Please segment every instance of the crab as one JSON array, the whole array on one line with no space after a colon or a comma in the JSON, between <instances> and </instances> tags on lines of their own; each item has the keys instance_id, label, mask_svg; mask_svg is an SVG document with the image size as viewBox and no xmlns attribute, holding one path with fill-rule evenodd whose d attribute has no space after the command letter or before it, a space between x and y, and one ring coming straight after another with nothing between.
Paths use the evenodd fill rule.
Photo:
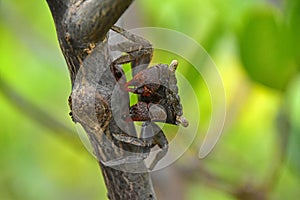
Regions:
<instances>
[{"instance_id":1,"label":"crab","mask_svg":"<svg viewBox=\"0 0 300 200\"><path fill-rule=\"evenodd\" d=\"M132 121L143 121L142 128L141 139L145 141L145 145L150 148L151 148L158 144L161 150L151 164L150 169L153 169L156 164L167 153L168 147L168 142L162 130L155 122L161 122L176 125L188 126L188 122L183 116L182 107L178 93L177 80L175 74L179 61L173 60L170 65L164 64L158 64L152 67L148 67L152 57L153 53L152 45L148 41L143 38L133 34L117 26L112 26L112 30L126 38L128 41L113 45L109 48L112 50L116 50L124 52L126 54L119 57L111 63L110 68L116 80L122 85L122 89L128 92L133 93L138 95L138 102L129 108L129 114L123 116L125 120ZM131 63L133 79L127 82L123 69L119 66L127 63ZM132 143L132 141L136 141L133 136L125 135L114 135L114 137L120 141L127 143Z\"/></svg>"}]
</instances>

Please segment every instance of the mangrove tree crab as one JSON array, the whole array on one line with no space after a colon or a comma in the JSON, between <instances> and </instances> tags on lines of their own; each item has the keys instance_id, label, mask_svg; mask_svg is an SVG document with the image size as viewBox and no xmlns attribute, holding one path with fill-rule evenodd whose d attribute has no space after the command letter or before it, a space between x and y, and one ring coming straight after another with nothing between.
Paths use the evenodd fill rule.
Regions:
<instances>
[{"instance_id":1,"label":"mangrove tree crab","mask_svg":"<svg viewBox=\"0 0 300 200\"><path fill-rule=\"evenodd\" d=\"M113 61L110 66L112 73L123 89L127 91L138 95L138 102L129 108L129 114L123 116L125 120L139 121L143 121L142 128L141 139L145 141L145 145L151 148L158 144L162 151L157 154L155 159L149 168L152 169L163 156L167 153L168 147L168 142L161 128L154 122L161 122L188 127L188 122L183 116L182 107L178 93L177 80L175 74L178 64L177 60L173 60L170 65L164 64L158 64L152 67L148 67L152 57L153 51L152 46L148 41L143 38L133 34L117 26L113 26L111 29L117 33L125 37L128 41L127 41L110 46L110 50L117 50L126 53ZM133 79L127 82L123 69L119 66L126 63L131 63ZM128 135L114 135L115 138L123 142L130 143L133 141L133 137Z\"/></svg>"}]
</instances>

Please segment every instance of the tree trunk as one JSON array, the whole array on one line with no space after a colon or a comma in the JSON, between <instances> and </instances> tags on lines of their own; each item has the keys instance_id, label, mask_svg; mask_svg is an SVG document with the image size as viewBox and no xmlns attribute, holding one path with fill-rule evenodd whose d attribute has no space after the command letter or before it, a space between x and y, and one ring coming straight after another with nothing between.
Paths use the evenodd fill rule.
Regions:
<instances>
[{"instance_id":1,"label":"tree trunk","mask_svg":"<svg viewBox=\"0 0 300 200\"><path fill-rule=\"evenodd\" d=\"M77 112L71 106L75 104L81 106L80 109L85 109L83 113L88 113L90 109L97 109L111 104L110 99L102 99L96 102L96 106L90 99L101 95L96 87L83 79L79 81L81 85L78 88L75 83L79 72L83 67L83 72L93 74L93 72L98 70L99 65L104 64L98 57L91 57L97 53L106 56L104 52L95 52L97 51L104 50L99 47L104 44L104 40L110 28L117 21L133 0L47 0L50 9L55 23L59 42L61 49L67 63L70 75L72 87L72 95L70 99L70 105L73 116L73 120L80 123L88 134L91 143L94 149L94 153L99 162L108 192L108 198L112 200L145 199L156 199L150 177L143 161L138 161L128 164L124 163L114 167L107 166L101 162L107 158L125 154L132 147L118 141L114 140L110 137L112 132L117 131L122 132L113 119L100 116L101 120L107 120L105 123L105 129L93 120L92 122L89 114L84 116ZM94 62L95 65L88 65L88 67L94 67L94 69L86 69L85 66L90 62ZM90 95L89 89L96 91L96 96ZM103 148L103 140L111 142ZM110 66L105 66L106 70ZM136 171L141 173L133 173ZM124 168L128 169L126 172Z\"/></svg>"}]
</instances>

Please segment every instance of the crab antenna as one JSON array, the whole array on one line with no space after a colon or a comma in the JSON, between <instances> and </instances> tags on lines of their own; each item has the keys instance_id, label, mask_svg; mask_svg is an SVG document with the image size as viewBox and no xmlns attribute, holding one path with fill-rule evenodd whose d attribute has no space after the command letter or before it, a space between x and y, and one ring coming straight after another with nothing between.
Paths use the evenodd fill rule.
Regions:
<instances>
[{"instance_id":1,"label":"crab antenna","mask_svg":"<svg viewBox=\"0 0 300 200\"><path fill-rule=\"evenodd\" d=\"M177 68L178 64L178 61L177 60L173 60L169 66L170 71L175 72Z\"/></svg>"}]
</instances>

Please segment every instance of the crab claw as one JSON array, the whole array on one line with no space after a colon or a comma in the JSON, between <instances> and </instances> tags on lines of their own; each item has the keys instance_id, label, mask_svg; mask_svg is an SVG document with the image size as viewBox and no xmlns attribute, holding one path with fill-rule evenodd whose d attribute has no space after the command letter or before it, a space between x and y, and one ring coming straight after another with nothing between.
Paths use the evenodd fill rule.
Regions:
<instances>
[{"instance_id":1,"label":"crab claw","mask_svg":"<svg viewBox=\"0 0 300 200\"><path fill-rule=\"evenodd\" d=\"M149 114L151 121L154 121L165 122L167 118L167 114L164 108L161 108L163 107L157 104L151 104L150 102L149 109Z\"/></svg>"},{"instance_id":2,"label":"crab claw","mask_svg":"<svg viewBox=\"0 0 300 200\"><path fill-rule=\"evenodd\" d=\"M169 67L170 71L175 72L177 68L178 64L178 61L177 60L173 60L170 64Z\"/></svg>"},{"instance_id":3,"label":"crab claw","mask_svg":"<svg viewBox=\"0 0 300 200\"><path fill-rule=\"evenodd\" d=\"M147 103L143 102L138 102L138 103L130 107L130 116L133 121L150 121L151 119L149 115L149 111Z\"/></svg>"},{"instance_id":4,"label":"crab claw","mask_svg":"<svg viewBox=\"0 0 300 200\"><path fill-rule=\"evenodd\" d=\"M190 124L189 123L186 119L185 117L181 116L176 116L176 121L177 123L183 125L181 126L186 127Z\"/></svg>"}]
</instances>

